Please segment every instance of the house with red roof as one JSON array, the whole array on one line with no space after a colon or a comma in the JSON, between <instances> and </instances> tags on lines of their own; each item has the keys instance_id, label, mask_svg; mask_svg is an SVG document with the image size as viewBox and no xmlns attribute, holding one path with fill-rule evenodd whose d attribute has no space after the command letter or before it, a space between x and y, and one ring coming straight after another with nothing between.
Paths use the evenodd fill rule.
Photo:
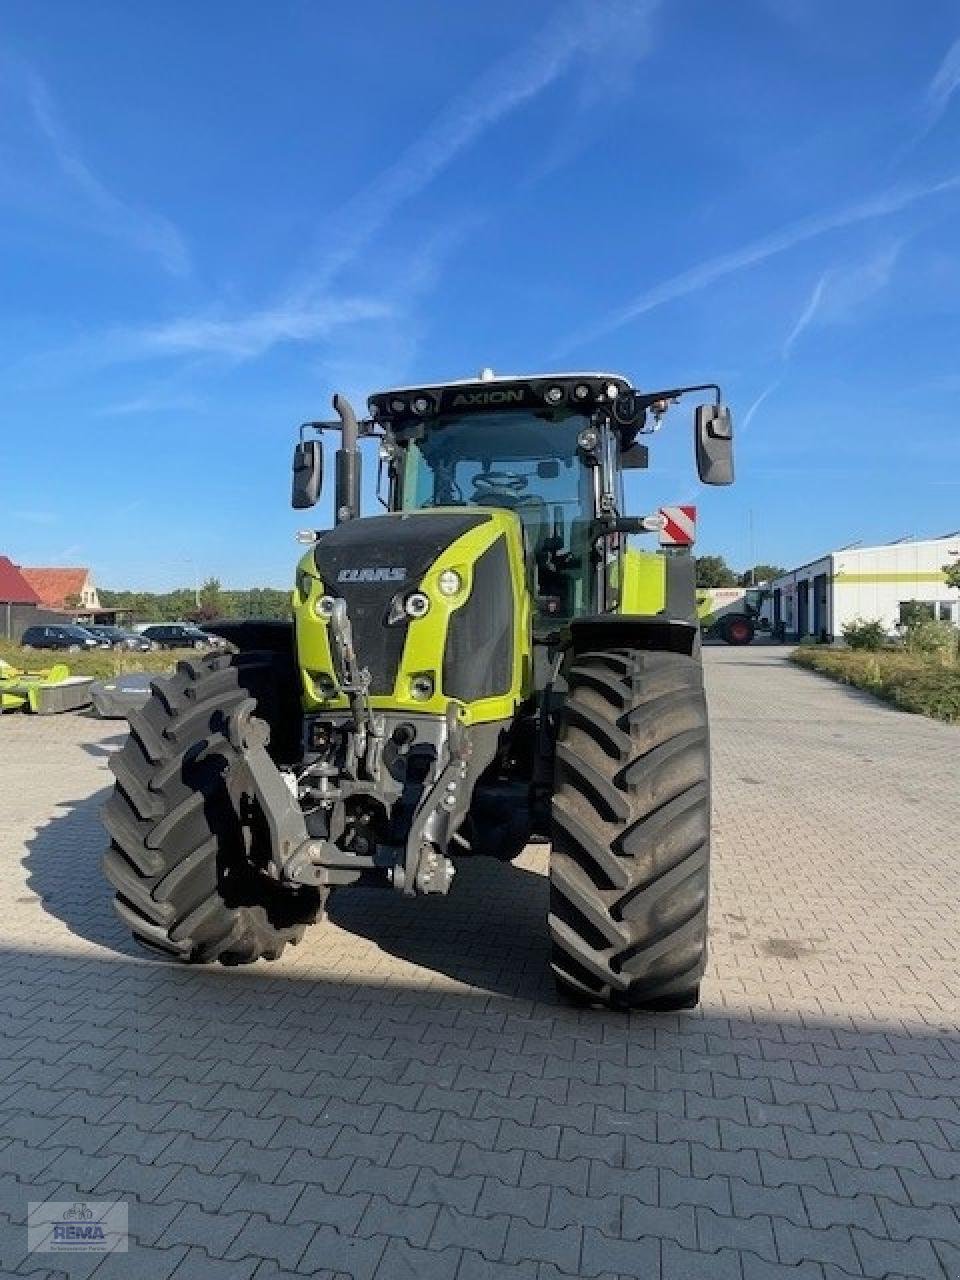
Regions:
<instances>
[{"instance_id":1,"label":"house with red roof","mask_svg":"<svg viewBox=\"0 0 960 1280\"><path fill-rule=\"evenodd\" d=\"M21 571L8 557L0 555L0 604L37 606L41 604L41 599L37 592L26 579Z\"/></svg>"},{"instance_id":2,"label":"house with red roof","mask_svg":"<svg viewBox=\"0 0 960 1280\"><path fill-rule=\"evenodd\" d=\"M41 603L48 608L62 610L74 609L99 610L100 602L89 569L80 567L39 567L23 566L20 570L21 575L36 593Z\"/></svg>"}]
</instances>

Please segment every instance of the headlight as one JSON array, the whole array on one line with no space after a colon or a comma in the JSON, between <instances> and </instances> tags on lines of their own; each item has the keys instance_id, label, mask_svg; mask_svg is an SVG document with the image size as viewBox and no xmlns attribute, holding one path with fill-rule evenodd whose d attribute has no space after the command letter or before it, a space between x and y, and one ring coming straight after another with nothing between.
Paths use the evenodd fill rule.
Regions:
<instances>
[{"instance_id":1,"label":"headlight","mask_svg":"<svg viewBox=\"0 0 960 1280\"><path fill-rule=\"evenodd\" d=\"M450 569L446 569L440 573L437 581L438 589L444 596L451 597L457 595L462 588L463 584L462 578L456 570Z\"/></svg>"},{"instance_id":2,"label":"headlight","mask_svg":"<svg viewBox=\"0 0 960 1280\"><path fill-rule=\"evenodd\" d=\"M589 452L595 449L599 443L599 433L593 428L585 428L579 432L577 439L578 446L585 452Z\"/></svg>"},{"instance_id":3,"label":"headlight","mask_svg":"<svg viewBox=\"0 0 960 1280\"><path fill-rule=\"evenodd\" d=\"M412 697L417 700L424 701L429 700L434 692L434 681L432 675L428 673L419 673L411 677L410 684L410 692Z\"/></svg>"},{"instance_id":4,"label":"headlight","mask_svg":"<svg viewBox=\"0 0 960 1280\"><path fill-rule=\"evenodd\" d=\"M408 617L415 619L419 619L425 616L429 612L430 606L430 602L428 597L424 592L416 591L406 597L404 603L404 610Z\"/></svg>"},{"instance_id":5,"label":"headlight","mask_svg":"<svg viewBox=\"0 0 960 1280\"><path fill-rule=\"evenodd\" d=\"M324 594L318 598L314 603L314 610L317 616L324 620L328 620L332 617L335 607L335 598Z\"/></svg>"}]
</instances>

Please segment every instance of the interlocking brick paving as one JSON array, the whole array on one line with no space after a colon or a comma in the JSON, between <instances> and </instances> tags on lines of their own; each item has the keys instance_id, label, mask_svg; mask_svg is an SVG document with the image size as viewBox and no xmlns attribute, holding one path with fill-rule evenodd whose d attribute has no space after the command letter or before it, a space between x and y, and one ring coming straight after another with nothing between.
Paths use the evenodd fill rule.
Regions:
<instances>
[{"instance_id":1,"label":"interlocking brick paving","mask_svg":"<svg viewBox=\"0 0 960 1280\"><path fill-rule=\"evenodd\" d=\"M559 1005L545 967L546 848L532 846L515 865L462 864L449 899L405 901L385 892L344 891L331 901L329 918L278 963L233 971L172 967L135 948L114 915L97 865L104 841L97 814L110 782L106 759L122 739L117 725L79 717L0 720L0 978L0 1270L5 1275L279 1280L286 1275L551 1279L600 1276L834 1280L847 1276L960 1276L960 981L957 970L960 857L960 730L903 714L786 664L781 649L706 649L713 732L715 827L711 962L700 1009L688 1015L624 1017ZM30 1199L128 1199L131 1251L110 1258L26 1253L25 1215Z\"/></svg>"}]
</instances>

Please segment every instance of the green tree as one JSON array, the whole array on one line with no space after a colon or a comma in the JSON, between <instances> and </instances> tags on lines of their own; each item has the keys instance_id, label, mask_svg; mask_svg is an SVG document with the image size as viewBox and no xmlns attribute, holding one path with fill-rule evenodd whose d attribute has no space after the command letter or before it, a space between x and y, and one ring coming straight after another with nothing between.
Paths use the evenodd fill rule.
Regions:
<instances>
[{"instance_id":1,"label":"green tree","mask_svg":"<svg viewBox=\"0 0 960 1280\"><path fill-rule=\"evenodd\" d=\"M952 564L946 564L942 566L943 571L946 577L947 584L952 587L960 589L960 558Z\"/></svg>"},{"instance_id":2,"label":"green tree","mask_svg":"<svg viewBox=\"0 0 960 1280\"><path fill-rule=\"evenodd\" d=\"M696 567L696 585L701 588L732 587L737 585L737 575L726 563L723 556L697 556Z\"/></svg>"},{"instance_id":3,"label":"green tree","mask_svg":"<svg viewBox=\"0 0 960 1280\"><path fill-rule=\"evenodd\" d=\"M739 585L744 586L754 585L761 582L767 582L787 572L783 567L765 563L756 564L752 569L747 569L739 575Z\"/></svg>"}]
</instances>

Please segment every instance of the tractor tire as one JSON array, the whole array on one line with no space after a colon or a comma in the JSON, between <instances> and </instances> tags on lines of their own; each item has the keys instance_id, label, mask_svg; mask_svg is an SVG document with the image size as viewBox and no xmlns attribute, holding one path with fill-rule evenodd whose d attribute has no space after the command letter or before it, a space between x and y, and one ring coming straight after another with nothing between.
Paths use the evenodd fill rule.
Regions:
<instances>
[{"instance_id":1,"label":"tractor tire","mask_svg":"<svg viewBox=\"0 0 960 1280\"><path fill-rule=\"evenodd\" d=\"M175 676L154 681L152 697L143 709L129 712L129 739L109 760L117 783L102 815L112 843L103 860L103 872L116 891L115 908L138 942L181 961L233 965L278 958L287 943L296 944L324 904L317 890L284 888L262 870L269 858L262 813L238 789L236 771L240 756L224 735L228 715L251 697L260 698L259 706L274 706L272 655L261 653L212 655L179 663Z\"/></svg>"},{"instance_id":2,"label":"tractor tire","mask_svg":"<svg viewBox=\"0 0 960 1280\"><path fill-rule=\"evenodd\" d=\"M755 624L751 618L740 615L735 615L725 620L722 625L722 637L727 644L736 646L749 644L753 641L755 634Z\"/></svg>"},{"instance_id":3,"label":"tractor tire","mask_svg":"<svg viewBox=\"0 0 960 1280\"><path fill-rule=\"evenodd\" d=\"M625 1009L673 1010L695 1007L706 960L710 817L709 744L702 667L697 657L663 652L619 649L577 655L567 671L568 695L559 716L552 815L549 925L552 943L552 966L560 992L580 1003Z\"/></svg>"}]
</instances>

